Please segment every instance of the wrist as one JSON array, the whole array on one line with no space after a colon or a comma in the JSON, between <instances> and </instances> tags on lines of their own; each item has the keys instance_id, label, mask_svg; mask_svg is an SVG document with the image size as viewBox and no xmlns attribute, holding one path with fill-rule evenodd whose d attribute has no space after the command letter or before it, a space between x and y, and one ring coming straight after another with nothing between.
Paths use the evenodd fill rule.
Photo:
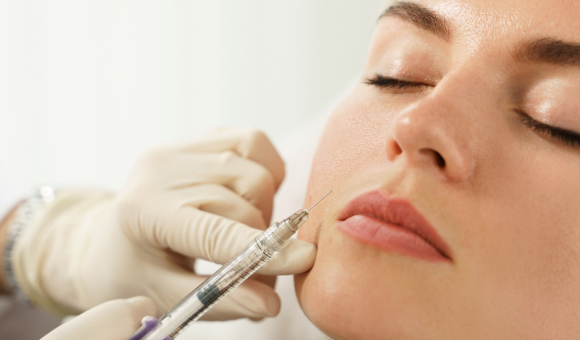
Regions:
<instances>
[{"instance_id":1,"label":"wrist","mask_svg":"<svg viewBox=\"0 0 580 340\"><path fill-rule=\"evenodd\" d=\"M18 258L19 253L17 249L27 231L39 213L43 210L45 205L54 199L54 191L51 187L43 186L34 194L17 206L10 219L11 221L5 225L5 236L4 245L2 249L3 278L5 286L16 300L28 304L32 303L30 292L26 288L26 278L22 274L22 270L27 268L22 266Z\"/></svg>"},{"instance_id":2,"label":"wrist","mask_svg":"<svg viewBox=\"0 0 580 340\"><path fill-rule=\"evenodd\" d=\"M13 209L7 214L4 216L0 222L0 251L5 249L8 237L8 233L9 227L13 222L20 203L15 205ZM4 261L0 261L0 294L4 295L10 293L6 279L6 270Z\"/></svg>"},{"instance_id":3,"label":"wrist","mask_svg":"<svg viewBox=\"0 0 580 340\"><path fill-rule=\"evenodd\" d=\"M93 272L98 268L86 265L87 258L94 246L94 240L101 230L102 219L106 217L114 195L104 191L87 188L60 190L57 195L37 213L19 237L14 247L12 258L14 276L21 289L36 307L50 314L60 316L77 314L93 306L86 291L84 276L86 271Z\"/></svg>"}]
</instances>

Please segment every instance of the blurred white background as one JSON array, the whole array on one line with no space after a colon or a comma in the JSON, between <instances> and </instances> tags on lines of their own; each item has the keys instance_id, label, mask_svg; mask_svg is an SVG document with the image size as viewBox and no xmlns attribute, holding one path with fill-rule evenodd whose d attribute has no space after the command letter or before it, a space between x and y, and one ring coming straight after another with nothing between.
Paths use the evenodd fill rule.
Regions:
<instances>
[{"instance_id":1,"label":"blurred white background","mask_svg":"<svg viewBox=\"0 0 580 340\"><path fill-rule=\"evenodd\" d=\"M98 185L114 189L121 186L139 153L150 147L195 137L218 126L245 126L258 128L266 132L274 142L279 142L287 132L309 120L346 88L359 75L376 20L385 0L304 0L282 1L266 0L140 1L41 1L0 1L0 181L27 187L45 183L67 186L81 184Z\"/></svg>"},{"instance_id":2,"label":"blurred white background","mask_svg":"<svg viewBox=\"0 0 580 340\"><path fill-rule=\"evenodd\" d=\"M264 130L275 143L280 143L289 132L308 122L337 99L359 76L377 17L391 0L207 0L153 1L149 0L49 1L20 0L16 1L0 1L0 185L31 189L43 183L59 186L92 185L117 189L123 184L137 156L150 147L193 138L219 126L246 126ZM286 314L299 311L297 302L285 301ZM289 334L301 334L289 324L283 330ZM278 283L293 292L289 278ZM245 321L233 321L236 326Z\"/></svg>"}]
</instances>

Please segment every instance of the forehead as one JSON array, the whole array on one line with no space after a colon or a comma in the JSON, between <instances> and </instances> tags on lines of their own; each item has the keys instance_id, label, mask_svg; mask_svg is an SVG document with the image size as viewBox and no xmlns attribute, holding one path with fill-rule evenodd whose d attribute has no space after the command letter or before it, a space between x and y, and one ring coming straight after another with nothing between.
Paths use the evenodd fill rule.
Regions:
<instances>
[{"instance_id":1,"label":"forehead","mask_svg":"<svg viewBox=\"0 0 580 340\"><path fill-rule=\"evenodd\" d=\"M409 0L409 1L423 6L444 17L449 24L453 41L475 45L493 41L503 43L550 37L571 42L580 42L580 1L573 0L427 0Z\"/></svg>"}]
</instances>

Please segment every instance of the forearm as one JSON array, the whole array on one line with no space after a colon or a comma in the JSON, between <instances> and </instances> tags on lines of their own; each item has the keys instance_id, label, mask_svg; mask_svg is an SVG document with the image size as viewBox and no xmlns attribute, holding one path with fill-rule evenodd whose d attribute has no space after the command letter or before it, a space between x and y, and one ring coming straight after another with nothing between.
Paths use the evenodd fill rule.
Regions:
<instances>
[{"instance_id":1,"label":"forearm","mask_svg":"<svg viewBox=\"0 0 580 340\"><path fill-rule=\"evenodd\" d=\"M9 290L7 286L5 275L4 260L4 252L8 235L8 229L15 217L17 209L19 205L18 203L8 214L1 219L0 224L0 257L2 260L0 266L0 294L8 294Z\"/></svg>"}]
</instances>

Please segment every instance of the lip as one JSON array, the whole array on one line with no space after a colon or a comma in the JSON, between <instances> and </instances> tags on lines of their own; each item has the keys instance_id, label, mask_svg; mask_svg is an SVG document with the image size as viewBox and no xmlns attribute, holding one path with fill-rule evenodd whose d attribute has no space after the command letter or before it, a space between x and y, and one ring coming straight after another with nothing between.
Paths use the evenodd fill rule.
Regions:
<instances>
[{"instance_id":1,"label":"lip","mask_svg":"<svg viewBox=\"0 0 580 340\"><path fill-rule=\"evenodd\" d=\"M405 255L409 255L421 259L434 262L444 261L448 262L452 261L450 249L436 231L410 202L399 198L391 198L381 190L374 190L358 196L348 203L339 216L337 228L347 235L361 242L375 246L389 252L395 252Z\"/></svg>"}]
</instances>

